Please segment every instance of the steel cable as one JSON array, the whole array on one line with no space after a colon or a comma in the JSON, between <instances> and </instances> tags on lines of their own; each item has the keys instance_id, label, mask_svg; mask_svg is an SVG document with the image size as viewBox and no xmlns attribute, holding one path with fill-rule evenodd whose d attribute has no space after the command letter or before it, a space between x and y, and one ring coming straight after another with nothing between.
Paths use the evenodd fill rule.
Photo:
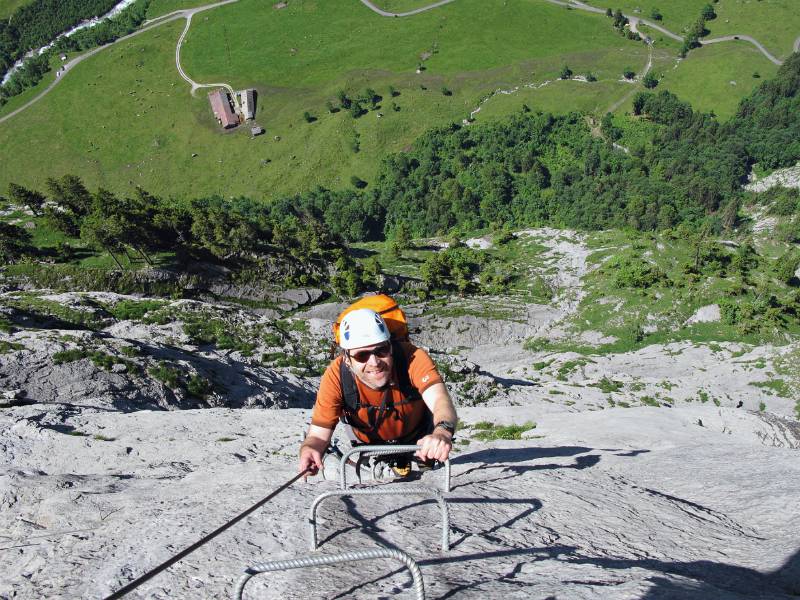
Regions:
<instances>
[{"instance_id":1,"label":"steel cable","mask_svg":"<svg viewBox=\"0 0 800 600\"><path fill-rule=\"evenodd\" d=\"M200 547L250 514L290 486L300 478L308 473L310 469L306 469L295 476L254 505L223 525L190 546L184 550L128 584L116 592L105 598L105 600L115 600L122 597L137 587L169 567Z\"/></svg>"}]
</instances>

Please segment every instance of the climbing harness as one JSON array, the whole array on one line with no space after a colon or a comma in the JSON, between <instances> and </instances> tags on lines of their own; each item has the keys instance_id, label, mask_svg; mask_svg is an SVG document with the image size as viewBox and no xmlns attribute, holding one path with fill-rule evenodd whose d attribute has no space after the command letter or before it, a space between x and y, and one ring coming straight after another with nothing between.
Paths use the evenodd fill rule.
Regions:
<instances>
[{"instance_id":1,"label":"climbing harness","mask_svg":"<svg viewBox=\"0 0 800 600\"><path fill-rule=\"evenodd\" d=\"M343 453L340 459L339 484L340 489L344 490L347 489L346 471L346 466L353 463L351 456L356 454L361 455L355 464L360 466L361 462L361 457L368 456L383 456L397 454L413 453L420 449L418 445L358 445ZM450 492L451 467L449 458L444 461L444 492Z\"/></svg>"},{"instance_id":2,"label":"climbing harness","mask_svg":"<svg viewBox=\"0 0 800 600\"><path fill-rule=\"evenodd\" d=\"M404 496L432 496L438 503L441 511L442 521L441 548L446 553L449 549L449 511L448 506L441 492L436 488L425 486L413 486L403 485L401 486L386 486L375 488L342 490L326 492L320 495L313 501L309 512L310 534L310 549L315 552L318 548L317 523L317 510L322 503L329 498L334 497L373 496L399 495Z\"/></svg>"},{"instance_id":3,"label":"climbing harness","mask_svg":"<svg viewBox=\"0 0 800 600\"><path fill-rule=\"evenodd\" d=\"M420 570L415 561L406 553L396 549L388 548L377 548L368 550L349 552L331 555L308 557L260 563L246 569L244 574L237 584L234 596L235 600L241 600L246 583L256 574L281 570L285 570L316 566L320 566L381 558L390 558L403 562L410 572L414 583L414 590L417 600L425 600L424 584Z\"/></svg>"},{"instance_id":4,"label":"climbing harness","mask_svg":"<svg viewBox=\"0 0 800 600\"><path fill-rule=\"evenodd\" d=\"M244 518L262 506L267 502L289 487L295 482L309 472L310 468L299 473L260 501L220 527L193 544L184 550L163 563L135 580L129 583L116 592L105 598L105 600L115 600L122 597L131 591L166 569L200 547Z\"/></svg>"}]
</instances>

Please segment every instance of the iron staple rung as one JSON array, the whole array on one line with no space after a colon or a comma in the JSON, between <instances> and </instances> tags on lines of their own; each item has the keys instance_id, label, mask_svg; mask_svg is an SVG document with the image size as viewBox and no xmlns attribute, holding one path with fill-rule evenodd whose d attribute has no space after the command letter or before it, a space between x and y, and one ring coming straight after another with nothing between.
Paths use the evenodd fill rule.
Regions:
<instances>
[{"instance_id":1,"label":"iron staple rung","mask_svg":"<svg viewBox=\"0 0 800 600\"><path fill-rule=\"evenodd\" d=\"M442 523L441 544L442 552L447 552L449 548L449 508L440 490L434 487L415 485L408 485L404 486L385 486L353 490L343 490L326 492L318 496L312 503L309 513L309 521L311 529L311 550L315 551L318 547L317 526L317 511L322 502L331 497L357 496L402 495L412 495L431 496L438 502L442 516Z\"/></svg>"},{"instance_id":2,"label":"iron staple rung","mask_svg":"<svg viewBox=\"0 0 800 600\"><path fill-rule=\"evenodd\" d=\"M381 558L389 558L397 560L405 564L412 576L414 587L414 591L418 600L425 600L424 582L419 568L415 561L406 553L396 549L388 548L379 548L366 550L341 553L337 554L306 557L260 563L247 568L237 584L234 597L237 600L241 600L243 595L245 585L253 576L261 573L309 567L330 565L352 561L357 561Z\"/></svg>"}]
</instances>

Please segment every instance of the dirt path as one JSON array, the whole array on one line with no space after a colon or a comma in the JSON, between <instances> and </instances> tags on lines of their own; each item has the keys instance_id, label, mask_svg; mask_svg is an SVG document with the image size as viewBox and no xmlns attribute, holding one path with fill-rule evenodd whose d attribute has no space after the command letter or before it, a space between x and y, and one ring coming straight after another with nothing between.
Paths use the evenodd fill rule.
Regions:
<instances>
[{"instance_id":1,"label":"dirt path","mask_svg":"<svg viewBox=\"0 0 800 600\"><path fill-rule=\"evenodd\" d=\"M613 113L628 100L631 96L637 92L638 88L634 88L628 92L622 97L611 105L605 112ZM639 80L640 81L645 77L652 67L652 44L648 44L649 52L648 57L648 61L640 75Z\"/></svg>"},{"instance_id":2,"label":"dirt path","mask_svg":"<svg viewBox=\"0 0 800 600\"><path fill-rule=\"evenodd\" d=\"M727 41L747 41L754 45L769 60L775 64L780 66L783 62L774 56L759 42L753 37L746 35L729 35L706 40L700 40L700 45L707 45ZM636 16L623 14L631 24L633 30L640 23L660 32L674 40L682 42L684 38L674 33L652 21ZM557 5L579 9L594 13L605 14L605 10L591 6L577 0L559 1L561 0L546 0ZM793 51L800 51L800 38L796 38L793 49Z\"/></svg>"},{"instance_id":3,"label":"dirt path","mask_svg":"<svg viewBox=\"0 0 800 600\"><path fill-rule=\"evenodd\" d=\"M405 17L415 15L450 3L456 0L442 0L414 10L401 13L395 13L384 11L368 0L360 0L364 5L377 14L386 17Z\"/></svg>"},{"instance_id":4,"label":"dirt path","mask_svg":"<svg viewBox=\"0 0 800 600\"><path fill-rule=\"evenodd\" d=\"M779 66L783 64L783 62L771 54L762 44L752 37L747 35L729 35L705 40L700 40L700 45L708 45L728 41L746 41L756 46L757 49L769 60L773 63ZM797 47L799 39L794 43Z\"/></svg>"},{"instance_id":5,"label":"dirt path","mask_svg":"<svg viewBox=\"0 0 800 600\"><path fill-rule=\"evenodd\" d=\"M223 87L233 94L233 89L228 83L199 83L190 78L183 69L180 62L181 47L191 24L192 18L196 13L239 1L237 0L223 0L223 1L196 8L176 11L147 22L143 28L106 45L100 46L66 63L60 75L36 96L20 107L0 118L0 124L20 113L34 104L51 91L66 75L75 66L89 57L114 44L127 40L168 22L182 18L186 18L186 25L176 45L175 60L176 67L181 77L191 85L192 96L197 89L207 87ZM384 11L368 0L360 0L364 5L377 14L386 17L403 17L415 15L450 3L456 0L442 0L414 10L401 13L395 13ZM773 56L762 44L750 36L744 35L732 35L701 41L702 46L726 41L739 40L752 43L774 64L781 65L782 61ZM682 37L651 21L637 17L626 16L635 28L641 23L677 41L683 41ZM579 9L598 14L605 14L604 10L576 0L561 1L557 0L546 0L560 6ZM628 99L630 92L608 109L612 112ZM800 51L800 36L795 41L792 51ZM644 74L648 72L652 64L652 50Z\"/></svg>"},{"instance_id":6,"label":"dirt path","mask_svg":"<svg viewBox=\"0 0 800 600\"><path fill-rule=\"evenodd\" d=\"M131 39L165 23L185 18L187 23L176 47L176 65L180 76L192 85L192 94L198 87L225 87L232 92L232 88L226 84L198 84L187 76L180 65L180 46L188 30L193 14L239 1L237 0L224 0L219 2L192 9L177 11L146 22L142 28L128 35L122 37L108 44L97 47L65 63L60 75L36 96L23 105L6 115L0 117L0 123L7 121L31 106L40 100L65 78L68 72L81 62L103 50L115 44Z\"/></svg>"},{"instance_id":7,"label":"dirt path","mask_svg":"<svg viewBox=\"0 0 800 600\"><path fill-rule=\"evenodd\" d=\"M228 83L205 83L207 84L198 83L189 77L183 69L180 62L180 55L182 44L190 28L192 19L196 13L227 4L236 2L239 0L224 0L221 2L194 9L183 11L179 11L186 19L186 24L176 44L175 59L176 67L180 76L191 85L191 94L194 95L197 89L208 87L225 87L234 97L234 90Z\"/></svg>"}]
</instances>

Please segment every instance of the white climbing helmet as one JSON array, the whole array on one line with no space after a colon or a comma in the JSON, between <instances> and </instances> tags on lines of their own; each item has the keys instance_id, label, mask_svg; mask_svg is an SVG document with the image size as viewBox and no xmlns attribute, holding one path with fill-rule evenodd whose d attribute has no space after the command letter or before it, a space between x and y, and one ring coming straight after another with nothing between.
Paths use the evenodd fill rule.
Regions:
<instances>
[{"instance_id":1,"label":"white climbing helmet","mask_svg":"<svg viewBox=\"0 0 800 600\"><path fill-rule=\"evenodd\" d=\"M390 339L390 332L383 318L376 311L366 308L351 311L342 319L339 332L340 342L341 347L346 350L382 343Z\"/></svg>"}]
</instances>

